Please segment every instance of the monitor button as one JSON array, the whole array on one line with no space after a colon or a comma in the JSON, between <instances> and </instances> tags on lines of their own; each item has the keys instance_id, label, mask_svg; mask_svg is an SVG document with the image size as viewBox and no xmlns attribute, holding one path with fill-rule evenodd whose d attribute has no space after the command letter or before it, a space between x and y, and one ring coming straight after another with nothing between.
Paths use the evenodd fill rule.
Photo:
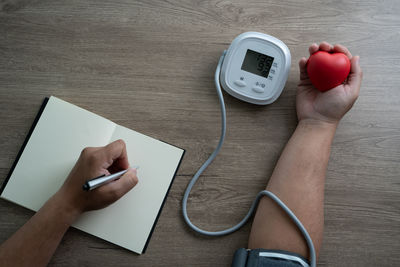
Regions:
<instances>
[{"instance_id":1,"label":"monitor button","mask_svg":"<svg viewBox=\"0 0 400 267\"><path fill-rule=\"evenodd\" d=\"M255 86L252 87L252 90L257 93L264 93L265 89L263 87L255 85Z\"/></svg>"},{"instance_id":2,"label":"monitor button","mask_svg":"<svg viewBox=\"0 0 400 267\"><path fill-rule=\"evenodd\" d=\"M245 87L247 85L244 81L240 80L236 80L235 82L234 80L234 84L240 87Z\"/></svg>"}]
</instances>

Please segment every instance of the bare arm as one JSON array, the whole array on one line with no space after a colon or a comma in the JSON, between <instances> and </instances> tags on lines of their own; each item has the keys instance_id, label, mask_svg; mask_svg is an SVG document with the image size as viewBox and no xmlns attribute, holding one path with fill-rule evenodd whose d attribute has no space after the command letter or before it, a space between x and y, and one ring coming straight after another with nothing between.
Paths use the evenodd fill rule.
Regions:
<instances>
[{"instance_id":1,"label":"bare arm","mask_svg":"<svg viewBox=\"0 0 400 267\"><path fill-rule=\"evenodd\" d=\"M276 194L296 215L301 221L309 233L314 243L318 255L322 241L324 220L323 215L323 208L325 175L332 142L337 125L346 112L350 109L358 96L362 77L362 73L358 63L358 57L352 57L348 50L340 45L333 47L327 43L323 43L318 47L315 43L309 48L311 54L319 50L342 52L346 54L351 60L352 65L350 74L346 83L324 93L317 91L312 85L308 77L306 70L307 59L303 58L299 61L300 73L300 81L297 94L297 113L299 121L296 129L285 148L276 166L266 189ZM249 248L281 249L297 253L308 258L308 248L301 234L285 213L274 203L264 197L258 207L249 238Z\"/></svg>"},{"instance_id":2,"label":"bare arm","mask_svg":"<svg viewBox=\"0 0 400 267\"><path fill-rule=\"evenodd\" d=\"M300 122L297 127L293 135L286 146L277 164L268 184L267 189L277 195L296 215L307 229L318 252L321 243L323 228L323 208L325 173L326 167L329 159L330 147L334 134L336 126L327 124L321 124L310 122ZM280 249L295 252L308 258L308 249L304 239L296 227L282 210L274 203L270 199L263 198L260 202L253 224L249 242L249 248L257 248Z\"/></svg>"},{"instance_id":3,"label":"bare arm","mask_svg":"<svg viewBox=\"0 0 400 267\"><path fill-rule=\"evenodd\" d=\"M118 180L89 192L84 192L81 187L87 179L119 170L128 168L129 166L124 142L120 140L100 148L86 148L82 153L78 161L72 170L64 184L56 194L52 196L36 214L21 228L0 246L0 266L46 266L68 228L83 211L104 208L117 200L137 184L138 180L136 176L136 171L132 169Z\"/></svg>"}]
</instances>

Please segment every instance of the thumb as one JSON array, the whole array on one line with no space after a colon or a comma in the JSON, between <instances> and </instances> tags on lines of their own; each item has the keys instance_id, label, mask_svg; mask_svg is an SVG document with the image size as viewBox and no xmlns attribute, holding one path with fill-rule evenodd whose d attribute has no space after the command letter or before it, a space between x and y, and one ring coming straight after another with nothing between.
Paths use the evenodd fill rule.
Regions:
<instances>
[{"instance_id":1,"label":"thumb","mask_svg":"<svg viewBox=\"0 0 400 267\"><path fill-rule=\"evenodd\" d=\"M120 198L132 189L138 183L137 170L135 169L130 168L121 178L108 184L105 186L98 189L103 189L104 187L104 193L113 196L114 200L114 201Z\"/></svg>"}]
</instances>

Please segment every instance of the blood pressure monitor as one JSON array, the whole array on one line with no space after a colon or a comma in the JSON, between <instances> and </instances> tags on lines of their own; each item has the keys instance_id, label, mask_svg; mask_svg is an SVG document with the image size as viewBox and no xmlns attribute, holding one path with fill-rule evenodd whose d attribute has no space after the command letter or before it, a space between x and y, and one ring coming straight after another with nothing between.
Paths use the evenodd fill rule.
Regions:
<instances>
[{"instance_id":1,"label":"blood pressure monitor","mask_svg":"<svg viewBox=\"0 0 400 267\"><path fill-rule=\"evenodd\" d=\"M236 37L231 44L226 53L222 66L220 76L220 81L223 89L231 95L244 101L255 104L264 105L274 102L280 95L284 87L288 77L291 63L291 55L289 49L283 42L276 38L266 34L255 32L245 32Z\"/></svg>"}]
</instances>

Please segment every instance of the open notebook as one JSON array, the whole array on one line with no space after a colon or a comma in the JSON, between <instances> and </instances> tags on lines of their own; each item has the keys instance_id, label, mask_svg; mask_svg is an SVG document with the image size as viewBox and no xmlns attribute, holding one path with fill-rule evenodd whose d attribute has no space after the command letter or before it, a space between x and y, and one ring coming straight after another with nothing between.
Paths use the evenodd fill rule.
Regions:
<instances>
[{"instance_id":1,"label":"open notebook","mask_svg":"<svg viewBox=\"0 0 400 267\"><path fill-rule=\"evenodd\" d=\"M109 120L83 109L54 97L46 98L23 147L0 191L1 197L29 209L36 211L59 189L77 160L82 149L89 146L103 146L117 139L123 139L126 143L129 163L140 166L138 170L139 183L134 188L115 203L104 209L84 213L72 226L137 253L144 253L183 155L184 150L118 125Z\"/></svg>"}]
</instances>

